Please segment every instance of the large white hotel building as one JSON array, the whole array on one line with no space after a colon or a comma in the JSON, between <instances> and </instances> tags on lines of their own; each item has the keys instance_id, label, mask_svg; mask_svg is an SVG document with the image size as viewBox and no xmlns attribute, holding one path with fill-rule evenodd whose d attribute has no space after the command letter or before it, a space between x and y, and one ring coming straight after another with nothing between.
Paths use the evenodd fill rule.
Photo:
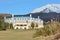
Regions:
<instances>
[{"instance_id":1,"label":"large white hotel building","mask_svg":"<svg viewBox=\"0 0 60 40\"><path fill-rule=\"evenodd\" d=\"M39 28L43 27L43 20L39 18L39 16L36 18L32 17L32 15L28 16L17 16L19 15L15 16L13 14L11 18L6 18L5 16L4 21L8 23L12 23L13 24L13 28L16 29L30 29L31 27L32 24L33 26L32 22L33 24L34 22L34 28ZM37 23L37 27L36 25Z\"/></svg>"}]
</instances>

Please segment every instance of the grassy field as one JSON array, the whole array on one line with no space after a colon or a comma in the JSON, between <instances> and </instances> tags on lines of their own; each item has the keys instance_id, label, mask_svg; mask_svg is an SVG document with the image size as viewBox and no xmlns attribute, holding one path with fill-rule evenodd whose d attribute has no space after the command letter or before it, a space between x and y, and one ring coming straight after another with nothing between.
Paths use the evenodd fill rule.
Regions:
<instances>
[{"instance_id":1,"label":"grassy field","mask_svg":"<svg viewBox=\"0 0 60 40\"><path fill-rule=\"evenodd\" d=\"M34 30L24 30L26 31L18 30L8 30L6 31L0 31L0 40L33 40L33 37L32 37L34 33Z\"/></svg>"}]
</instances>

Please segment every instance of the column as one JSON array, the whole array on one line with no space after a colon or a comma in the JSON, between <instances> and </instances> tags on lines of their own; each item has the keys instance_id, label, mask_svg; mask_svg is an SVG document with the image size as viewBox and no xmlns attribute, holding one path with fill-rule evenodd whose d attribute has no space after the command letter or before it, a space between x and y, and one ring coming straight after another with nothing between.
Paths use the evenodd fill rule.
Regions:
<instances>
[{"instance_id":1,"label":"column","mask_svg":"<svg viewBox=\"0 0 60 40\"><path fill-rule=\"evenodd\" d=\"M39 19L40 19L38 15L38 29L40 24L39 23Z\"/></svg>"},{"instance_id":2,"label":"column","mask_svg":"<svg viewBox=\"0 0 60 40\"><path fill-rule=\"evenodd\" d=\"M32 17L31 13L30 15L30 24L29 22L30 26L31 28Z\"/></svg>"},{"instance_id":3,"label":"column","mask_svg":"<svg viewBox=\"0 0 60 40\"><path fill-rule=\"evenodd\" d=\"M12 13L12 24L14 29L14 21L15 23L14 19L14 15Z\"/></svg>"}]
</instances>

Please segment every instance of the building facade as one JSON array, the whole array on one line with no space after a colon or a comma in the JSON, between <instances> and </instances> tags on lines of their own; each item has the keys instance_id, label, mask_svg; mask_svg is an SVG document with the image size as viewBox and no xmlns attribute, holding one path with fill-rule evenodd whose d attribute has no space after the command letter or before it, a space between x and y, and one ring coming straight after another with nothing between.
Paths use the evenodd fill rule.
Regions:
<instances>
[{"instance_id":1,"label":"building facade","mask_svg":"<svg viewBox=\"0 0 60 40\"><path fill-rule=\"evenodd\" d=\"M44 27L43 24L43 20L40 19L39 16L37 18L33 18L32 15L28 16L17 16L19 15L15 16L13 14L11 18L6 18L5 16L4 21L11 24L12 23L13 24L13 28L16 29L31 29L32 28L31 25L33 25L32 23L34 23L34 26L35 29L39 28Z\"/></svg>"}]
</instances>

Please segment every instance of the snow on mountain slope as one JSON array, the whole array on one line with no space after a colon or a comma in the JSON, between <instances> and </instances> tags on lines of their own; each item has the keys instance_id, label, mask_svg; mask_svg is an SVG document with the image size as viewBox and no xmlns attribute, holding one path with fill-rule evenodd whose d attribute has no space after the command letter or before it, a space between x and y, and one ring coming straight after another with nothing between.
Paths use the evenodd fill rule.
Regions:
<instances>
[{"instance_id":1,"label":"snow on mountain slope","mask_svg":"<svg viewBox=\"0 0 60 40\"><path fill-rule=\"evenodd\" d=\"M60 13L60 4L48 4L48 5L38 8L32 11L31 13L42 12L47 12L45 13L52 12Z\"/></svg>"}]
</instances>

